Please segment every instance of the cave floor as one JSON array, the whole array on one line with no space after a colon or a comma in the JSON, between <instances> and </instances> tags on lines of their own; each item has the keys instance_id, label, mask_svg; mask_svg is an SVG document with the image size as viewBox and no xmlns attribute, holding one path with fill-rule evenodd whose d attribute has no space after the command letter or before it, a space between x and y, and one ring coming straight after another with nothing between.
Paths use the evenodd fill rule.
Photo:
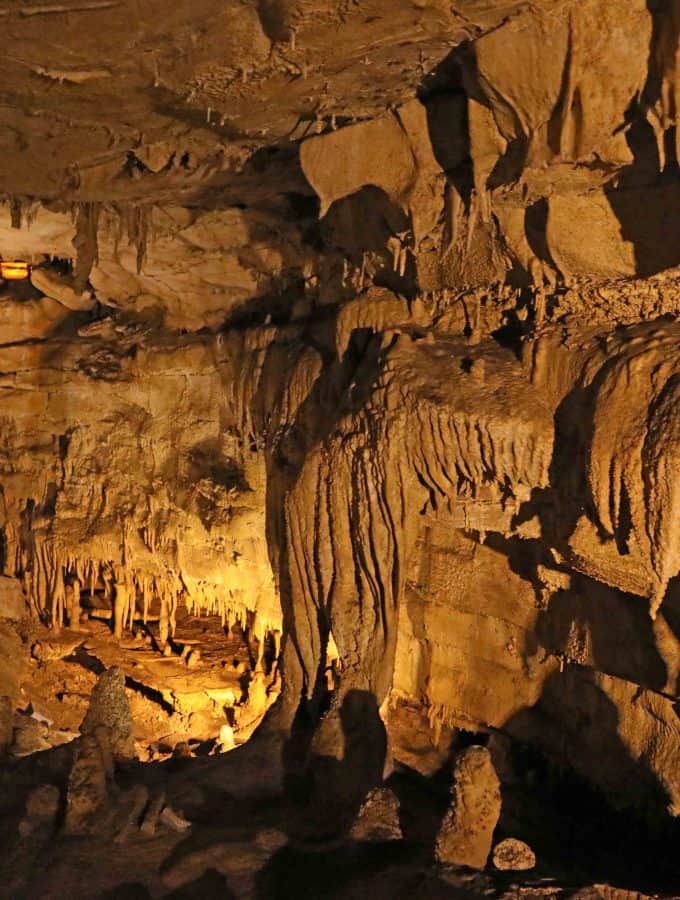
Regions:
<instances>
[{"instance_id":1,"label":"cave floor","mask_svg":"<svg viewBox=\"0 0 680 900\"><path fill-rule=\"evenodd\" d=\"M531 873L480 872L454 867L443 869L433 864L430 825L435 826L440 810L435 795L416 786L411 777L396 775L390 783L401 799L404 840L384 843L341 840L313 847L285 834L294 811L285 800L241 801L217 791L191 812L192 828L184 835L162 828L152 837L136 834L123 844L114 839L121 820L121 809L104 816L86 836L74 837L46 830L32 833L30 840L16 839L17 815L7 817L4 824L12 824L0 846L0 897L24 900L36 898L82 900L146 900L150 898L247 900L398 900L409 897L424 900L469 900L483 897L510 900L643 900L677 897L677 893L648 894L598 883L581 869L578 846L563 846L564 857L558 866L543 862ZM152 791L162 769L183 770L187 776L198 760L174 758L162 764L136 765L120 775L122 807L131 783L146 782Z\"/></svg>"},{"instance_id":2,"label":"cave floor","mask_svg":"<svg viewBox=\"0 0 680 900\"><path fill-rule=\"evenodd\" d=\"M530 758L515 773L514 783L504 785L501 835L521 837L533 847L540 863L527 873L438 867L433 860L434 841L448 802L446 749L457 736L443 731L435 748L425 727L407 707L394 710L389 724L397 767L387 783L399 799L402 841L382 842L340 838L311 845L296 826L301 820L299 798L264 792L258 797L231 793L228 773L232 755L219 752L218 740L224 724L232 724L235 745L245 743L263 715L261 681L275 685L275 676L252 673L257 659L238 625L227 632L218 617L195 617L182 610L169 650L160 651L157 622L138 627L116 642L108 621L91 618L77 630L65 629L58 635L26 620L18 627L28 661L21 685L23 705L15 717L15 744L9 764L0 769L0 896L14 900L116 898L251 898L255 900L308 900L368 898L378 900L492 897L507 900L644 900L649 897L677 897L663 872L645 872L634 861L652 858L652 839L636 854L639 833L624 819L616 820L590 796L555 780ZM137 761L118 766L113 802L84 835L67 834L52 822L23 835L20 829L28 795L37 785L57 784L64 795L72 760L72 748L99 674L114 665L123 671L135 726ZM184 832L161 826L150 836L136 829L120 841L121 825L140 786L152 797L163 794L176 812L192 824ZM658 859L673 867L673 857L661 846ZM645 892L609 887L609 883L636 887ZM186 658L201 649L192 666Z\"/></svg>"},{"instance_id":3,"label":"cave floor","mask_svg":"<svg viewBox=\"0 0 680 900\"><path fill-rule=\"evenodd\" d=\"M113 639L108 621L91 618L77 629L63 629L58 636L32 623L26 625L21 636L30 650L30 665L22 685L23 709L15 719L16 755L38 752L76 738L88 705L91 691L100 673L115 665L124 672L135 725L136 747L141 761L166 759L180 743L201 753L211 750L224 725L233 726L235 744L244 743L261 718L263 709L252 710L247 700L253 662L244 632L237 626L227 632L219 616L195 617L184 611L178 615L177 628L165 654L159 649L157 624L140 625L118 642Z\"/></svg>"}]
</instances>

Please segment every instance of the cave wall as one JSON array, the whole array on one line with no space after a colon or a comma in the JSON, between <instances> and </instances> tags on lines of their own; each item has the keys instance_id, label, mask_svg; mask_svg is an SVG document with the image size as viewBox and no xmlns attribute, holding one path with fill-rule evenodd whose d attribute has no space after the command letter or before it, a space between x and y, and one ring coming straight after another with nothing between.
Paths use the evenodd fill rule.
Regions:
<instances>
[{"instance_id":1,"label":"cave wall","mask_svg":"<svg viewBox=\"0 0 680 900\"><path fill-rule=\"evenodd\" d=\"M60 10L6 11L7 36L31 49L25 59L7 53L0 66L13 101L0 112L7 165L0 175L0 256L32 263L31 283L0 286L0 511L2 576L20 580L29 611L57 627L71 623L75 593L117 606L119 624L138 610L161 615L169 631L177 604L239 618L256 611L268 629L282 629L289 709L314 702L334 655L337 708L350 691L368 691L378 704L412 702L426 710L433 727L501 730L580 772L616 802L677 811L678 573L677 417L678 342L676 90L678 3L546 0L536 4L419 2L307 3L199 4L210 27L196 28L194 5L149 17L141 46L116 55L127 4L92 9L99 31L80 35ZM46 65L43 15L72 55L64 66ZM336 722L316 747L343 756Z\"/></svg>"}]
</instances>

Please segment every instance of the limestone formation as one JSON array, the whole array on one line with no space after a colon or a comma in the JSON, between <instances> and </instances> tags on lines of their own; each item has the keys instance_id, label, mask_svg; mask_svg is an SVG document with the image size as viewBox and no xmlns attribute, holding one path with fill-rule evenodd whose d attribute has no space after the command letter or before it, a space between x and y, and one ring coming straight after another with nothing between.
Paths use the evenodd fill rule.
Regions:
<instances>
[{"instance_id":1,"label":"limestone formation","mask_svg":"<svg viewBox=\"0 0 680 900\"><path fill-rule=\"evenodd\" d=\"M0 618L4 618L16 620L20 619L27 613L26 604L21 585L18 579L4 577L0 577Z\"/></svg>"},{"instance_id":2,"label":"limestone formation","mask_svg":"<svg viewBox=\"0 0 680 900\"><path fill-rule=\"evenodd\" d=\"M119 802L122 806L122 821L114 838L114 843L125 844L135 836L143 814L149 802L149 789L144 785L134 785L127 796L120 798Z\"/></svg>"},{"instance_id":3,"label":"limestone formation","mask_svg":"<svg viewBox=\"0 0 680 900\"><path fill-rule=\"evenodd\" d=\"M350 831L350 835L354 840L365 841L386 841L401 840L403 836L399 818L400 805L397 796L388 788L379 788L370 792L366 798Z\"/></svg>"},{"instance_id":4,"label":"limestone formation","mask_svg":"<svg viewBox=\"0 0 680 900\"><path fill-rule=\"evenodd\" d=\"M92 692L89 708L81 727L82 735L93 736L107 747L102 752L110 752L115 760L127 760L135 757L134 739L134 725L125 686L125 677L121 670L113 666L101 675Z\"/></svg>"},{"instance_id":5,"label":"limestone formation","mask_svg":"<svg viewBox=\"0 0 680 900\"><path fill-rule=\"evenodd\" d=\"M59 810L60 798L60 790L54 785L45 784L34 789L30 794L26 802L25 814L20 823L18 829L21 837L26 838L38 829L45 827L54 828Z\"/></svg>"},{"instance_id":6,"label":"limestone formation","mask_svg":"<svg viewBox=\"0 0 680 900\"><path fill-rule=\"evenodd\" d=\"M489 753L484 747L472 746L461 753L456 759L453 771L452 802L445 816L437 836L436 847L436 858L441 865L460 865L480 869L484 869L491 851L494 830L498 822L501 809L500 784Z\"/></svg>"},{"instance_id":7,"label":"limestone formation","mask_svg":"<svg viewBox=\"0 0 680 900\"><path fill-rule=\"evenodd\" d=\"M102 813L110 800L109 785L105 760L103 759L99 741L93 735L85 735L78 741L68 783L64 828L67 833L76 834L86 833L95 825L97 815Z\"/></svg>"},{"instance_id":8,"label":"limestone formation","mask_svg":"<svg viewBox=\"0 0 680 900\"><path fill-rule=\"evenodd\" d=\"M153 797L152 797L144 814L142 823L140 826L140 832L145 836L152 837L155 833L159 820L161 814L165 806L166 795L164 791L160 791Z\"/></svg>"},{"instance_id":9,"label":"limestone formation","mask_svg":"<svg viewBox=\"0 0 680 900\"><path fill-rule=\"evenodd\" d=\"M6 696L0 696L0 758L4 757L8 751L12 743L13 737L13 705L10 697Z\"/></svg>"},{"instance_id":10,"label":"limestone formation","mask_svg":"<svg viewBox=\"0 0 680 900\"><path fill-rule=\"evenodd\" d=\"M152 868L172 891L217 874L220 890L276 896L282 871L314 877L323 866L297 866L298 855L339 847L333 890L396 897L388 866L375 883L345 860L388 859L404 819L430 856L438 780L462 745L490 738L510 801L531 811L532 771L576 786L613 817L631 817L630 836L649 832L660 883L675 897L680 881L667 852L680 810L680 480L680 181L680 0L197 0L163 7L126 0L13 0L0 7L0 726L0 821L20 822L27 796L51 809L56 784L65 788L65 829L84 856L98 841L110 848L92 895L124 887L119 856L130 860L131 889L159 893ZM474 746L457 757L452 801L436 845L441 864L485 867L498 814L498 781L486 751ZM1 847L14 896L78 896L77 863L58 845L46 866ZM496 848L495 866L513 871L532 855L505 841ZM150 857L190 828L197 844L169 862ZM397 880L409 893L415 865L404 856ZM295 896L325 896L317 882L291 885ZM392 771L401 799L382 786ZM27 838L43 813L22 820Z\"/></svg>"},{"instance_id":11,"label":"limestone formation","mask_svg":"<svg viewBox=\"0 0 680 900\"><path fill-rule=\"evenodd\" d=\"M162 811L159 818L162 823L172 830L176 832L182 833L188 830L191 826L191 822L175 811L169 806L165 806Z\"/></svg>"},{"instance_id":12,"label":"limestone formation","mask_svg":"<svg viewBox=\"0 0 680 900\"><path fill-rule=\"evenodd\" d=\"M27 756L50 748L52 743L48 740L49 724L31 716L20 716L13 722L11 751L14 756Z\"/></svg>"},{"instance_id":13,"label":"limestone formation","mask_svg":"<svg viewBox=\"0 0 680 900\"><path fill-rule=\"evenodd\" d=\"M536 857L531 848L524 842L514 838L507 838L496 845L493 850L493 864L495 868L504 871L526 871L534 868L536 864Z\"/></svg>"}]
</instances>

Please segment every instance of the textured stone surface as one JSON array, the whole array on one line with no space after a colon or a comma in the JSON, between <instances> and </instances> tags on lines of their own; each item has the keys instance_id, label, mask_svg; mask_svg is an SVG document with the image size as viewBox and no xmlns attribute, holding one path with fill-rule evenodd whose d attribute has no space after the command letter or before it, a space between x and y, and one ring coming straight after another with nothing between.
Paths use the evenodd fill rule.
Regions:
<instances>
[{"instance_id":1,"label":"textured stone surface","mask_svg":"<svg viewBox=\"0 0 680 900\"><path fill-rule=\"evenodd\" d=\"M401 840L403 836L399 818L400 806L398 798L389 788L379 788L370 792L365 800L351 829L350 835L353 839L363 841L386 841Z\"/></svg>"},{"instance_id":2,"label":"textured stone surface","mask_svg":"<svg viewBox=\"0 0 680 900\"><path fill-rule=\"evenodd\" d=\"M487 748L473 746L461 752L454 762L453 773L452 801L437 835L435 856L441 865L458 865L481 869L485 868L491 849L494 830L498 822L501 810L500 783Z\"/></svg>"},{"instance_id":3,"label":"textured stone surface","mask_svg":"<svg viewBox=\"0 0 680 900\"><path fill-rule=\"evenodd\" d=\"M93 735L85 735L79 739L76 746L73 764L69 775L64 823L64 830L71 834L84 834L96 826L97 814L104 810L110 799L106 767L99 742Z\"/></svg>"},{"instance_id":4,"label":"textured stone surface","mask_svg":"<svg viewBox=\"0 0 680 900\"><path fill-rule=\"evenodd\" d=\"M88 710L81 726L83 736L96 737L100 728L105 729L109 745L114 759L123 760L135 758L134 735L134 725L129 701L125 687L125 677L122 671L116 667L112 667L102 674L93 689Z\"/></svg>"},{"instance_id":5,"label":"textured stone surface","mask_svg":"<svg viewBox=\"0 0 680 900\"><path fill-rule=\"evenodd\" d=\"M27 613L27 606L25 597L22 590L20 581L14 578L0 577L0 618L6 618L16 620L20 619Z\"/></svg>"},{"instance_id":6,"label":"textured stone surface","mask_svg":"<svg viewBox=\"0 0 680 900\"><path fill-rule=\"evenodd\" d=\"M0 757L4 757L12 744L13 734L13 705L10 697L4 695L0 697Z\"/></svg>"},{"instance_id":7,"label":"textured stone surface","mask_svg":"<svg viewBox=\"0 0 680 900\"><path fill-rule=\"evenodd\" d=\"M650 816L664 829L680 809L678 700L680 696L679 389L678 77L679 3L638 0L361 0L198 1L169 8L109 1L65 6L16 1L3 8L0 123L0 257L31 263L30 280L0 286L0 691L15 707L29 647L5 617L22 607L55 631L107 619L119 643L141 619L169 664L179 609L249 626L260 670L265 638L279 650L282 694L252 744L195 767L205 796L282 785L284 773L310 783L324 838L343 832L365 793L380 784L389 754L431 776L446 760L458 731L497 732L589 783L613 805ZM117 701L84 729L129 759L133 732ZM177 874L177 885L227 862L223 843ZM269 705L272 683L258 670L243 717ZM57 646L42 635L32 662L39 681ZM83 786L83 811L102 800L96 774L82 774ZM31 721L20 738L30 750L41 746L40 724ZM294 722L309 724L302 751L288 741ZM201 649L183 655L192 675L201 674ZM263 861L239 842L244 870Z\"/></svg>"},{"instance_id":8,"label":"textured stone surface","mask_svg":"<svg viewBox=\"0 0 680 900\"><path fill-rule=\"evenodd\" d=\"M19 834L23 837L27 837L39 828L46 827L54 827L59 810L60 798L60 792L58 786L46 784L32 790L26 802L25 814L19 825Z\"/></svg>"},{"instance_id":9,"label":"textured stone surface","mask_svg":"<svg viewBox=\"0 0 680 900\"><path fill-rule=\"evenodd\" d=\"M533 869L536 864L536 858L534 852L525 842L513 838L509 838L502 841L494 847L492 859L494 867L502 871L527 871Z\"/></svg>"}]
</instances>

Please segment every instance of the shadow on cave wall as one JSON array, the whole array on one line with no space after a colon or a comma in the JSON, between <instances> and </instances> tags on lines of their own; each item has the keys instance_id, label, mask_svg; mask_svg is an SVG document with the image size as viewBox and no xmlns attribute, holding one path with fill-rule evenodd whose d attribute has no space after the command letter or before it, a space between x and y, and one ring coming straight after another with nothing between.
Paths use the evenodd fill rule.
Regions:
<instances>
[{"instance_id":1,"label":"shadow on cave wall","mask_svg":"<svg viewBox=\"0 0 680 900\"><path fill-rule=\"evenodd\" d=\"M669 632L670 639L675 642L676 647L680 649L680 574L670 581L659 615L659 618L665 622ZM678 671L675 685L669 685L669 689L676 695L680 692L680 672ZM676 703L675 709L680 719L680 703Z\"/></svg>"},{"instance_id":2,"label":"shadow on cave wall","mask_svg":"<svg viewBox=\"0 0 680 900\"><path fill-rule=\"evenodd\" d=\"M467 95L461 59L472 54L471 44L465 42L447 55L425 78L418 93L419 98L425 107L431 147L437 161L468 207L474 184L470 142Z\"/></svg>"},{"instance_id":3,"label":"shadow on cave wall","mask_svg":"<svg viewBox=\"0 0 680 900\"><path fill-rule=\"evenodd\" d=\"M615 706L598 684L595 671L570 665L561 672L554 672L544 683L541 697L533 707L520 711L502 729L520 744L515 748L532 761L533 781L528 801L512 787L504 786L504 819L515 827L515 833L529 840L541 856L541 848L559 864L568 859L571 877L619 883L645 891L677 891L680 886L680 874L674 848L680 832L678 823L665 815L668 795L642 756L635 760L619 736L619 715ZM606 795L620 797L620 805L612 806ZM541 808L553 814L541 824Z\"/></svg>"},{"instance_id":4,"label":"shadow on cave wall","mask_svg":"<svg viewBox=\"0 0 680 900\"><path fill-rule=\"evenodd\" d=\"M468 206L474 185L473 163L471 155L468 109L468 98L488 108L489 104L481 84L474 41L462 41L424 79L418 94L427 111L430 140L435 157L451 182ZM508 142L506 149L489 175L487 185L489 190L515 183L521 175L527 160L530 140L522 134L517 138Z\"/></svg>"},{"instance_id":5,"label":"shadow on cave wall","mask_svg":"<svg viewBox=\"0 0 680 900\"><path fill-rule=\"evenodd\" d=\"M680 634L680 578L671 584L656 625L652 625L644 600L575 574L572 581L574 590L555 595L540 619L537 634L541 642L560 652L565 651L571 623L581 623L590 633L595 666L603 671L659 691L676 690L678 686L667 682L678 677L678 671L670 671L678 657ZM550 469L550 483L560 488L545 491L545 502L529 505L538 514L547 543L556 548L568 559L571 554L569 542L580 518L585 514L600 531L600 540L615 542L617 551L624 560L629 552L628 545L632 524L624 493L622 504L622 513L616 534L612 537L602 532L587 476L587 448L591 446L594 414L593 402L616 360L607 360L588 387L584 388L577 383L565 397L556 411L554 453ZM630 651L624 656L611 641L615 635Z\"/></svg>"},{"instance_id":6,"label":"shadow on cave wall","mask_svg":"<svg viewBox=\"0 0 680 900\"><path fill-rule=\"evenodd\" d=\"M653 24L648 61L648 80L641 98L634 98L626 114L626 135L634 161L605 186L605 195L619 224L621 239L633 245L636 276L645 277L680 265L680 227L676 212L680 199L680 171L676 148L676 127L670 128L665 135L666 162L663 173L659 173L659 156L653 131L645 113L658 103L662 91L661 60L669 33L675 27L669 5L657 0L646 0ZM424 80L419 95L427 110L431 142L435 156L468 208L475 184L466 104L469 97L488 108L488 101L479 79L474 40L458 45ZM488 177L487 185L490 190L519 183L528 160L529 140L519 126L517 139L511 141ZM546 199L542 199L526 209L526 239L535 256L558 271L546 239L548 211ZM559 103L553 111L548 131L552 153L559 155L559 142L554 139L562 108ZM510 277L517 280L520 287L527 287L527 276L513 271Z\"/></svg>"},{"instance_id":7,"label":"shadow on cave wall","mask_svg":"<svg viewBox=\"0 0 680 900\"><path fill-rule=\"evenodd\" d=\"M540 611L519 652L527 661L526 677L544 680L537 703L514 714L499 730L511 736L528 772L525 783L517 785L513 777L504 783L503 835L526 839L540 857L558 866L568 859L572 878L608 880L620 877L620 883L641 888L660 884L680 886L680 877L672 847L680 829L666 813L667 791L643 755L635 757L622 737L619 703L637 703L636 688L660 691L667 681L666 666L656 647L655 632L643 599L627 595L574 573L571 588L554 593L547 608ZM533 584L536 562L546 562L539 542L508 540L497 534L486 534L486 545L508 559L511 570ZM467 610L471 603L450 601L451 628L456 629L457 606ZM623 692L612 700L600 672L611 677L609 684ZM452 685L453 708L465 709L465 700ZM649 861L663 851L666 855L657 871L649 872ZM468 652L489 658L489 646ZM579 649L585 650L580 666L568 660L578 656ZM618 795L622 808L610 805ZM562 672L558 670L555 657L561 659ZM498 584L500 595L508 588ZM402 598L401 614L405 614L405 602Z\"/></svg>"},{"instance_id":8,"label":"shadow on cave wall","mask_svg":"<svg viewBox=\"0 0 680 900\"><path fill-rule=\"evenodd\" d=\"M597 684L597 673L588 668L573 665L550 675L544 684L540 699L534 706L517 714L504 726L508 732L519 737L524 733L532 734L535 742L550 755L560 757L563 765L572 767L586 777L593 777L588 773L597 772L600 783L608 786L622 797L622 806L634 805L636 799L652 800L660 811L664 810L668 799L666 793L643 759L634 760L618 735L619 716L614 704Z\"/></svg>"},{"instance_id":9,"label":"shadow on cave wall","mask_svg":"<svg viewBox=\"0 0 680 900\"><path fill-rule=\"evenodd\" d=\"M592 656L592 664L597 670L656 691L664 690L667 677L666 666L657 648L653 625L644 599L626 594L580 575L572 575L572 589L559 591L551 597L548 607L539 614L535 632L538 643L552 654L568 655L582 652Z\"/></svg>"},{"instance_id":10,"label":"shadow on cave wall","mask_svg":"<svg viewBox=\"0 0 680 900\"><path fill-rule=\"evenodd\" d=\"M680 203L680 182L677 172L662 174L654 185L640 186L627 181L636 177L632 171L622 178L619 187L606 190L606 197L620 224L622 239L632 243L634 248L636 276L647 277L680 264L680 223L676 212Z\"/></svg>"},{"instance_id":11,"label":"shadow on cave wall","mask_svg":"<svg viewBox=\"0 0 680 900\"><path fill-rule=\"evenodd\" d=\"M536 509L541 521L542 532L550 545L561 551L564 556L570 557L569 541L581 516L585 514L599 531L601 540L612 540L611 536L604 533L598 518L591 488L588 483L588 448L592 445L596 402L601 386L609 376L611 368L618 364L617 358L606 360L586 388L577 381L559 404L554 417L555 435L553 456L550 465L549 482L552 487L543 493L545 502L538 504ZM626 498L624 496L618 530L613 538L621 555L628 554L627 544L632 526L629 515L624 515Z\"/></svg>"},{"instance_id":12,"label":"shadow on cave wall","mask_svg":"<svg viewBox=\"0 0 680 900\"><path fill-rule=\"evenodd\" d=\"M313 844L324 842L334 838L351 824L368 792L381 783L387 752L387 736L384 724L380 716L376 697L369 691L351 689L343 699L339 714L340 730L335 737L334 756L313 749L308 753L292 787L298 806L290 822L291 833L298 839L305 839Z\"/></svg>"},{"instance_id":13,"label":"shadow on cave wall","mask_svg":"<svg viewBox=\"0 0 680 900\"><path fill-rule=\"evenodd\" d=\"M356 267L361 267L365 253L382 258L383 265L375 277L375 283L412 299L417 291L417 277L413 256L409 254L405 272L402 276L394 267L391 254L387 249L387 242L394 236L408 232L410 228L410 221L405 212L394 203L382 189L372 185L365 185L353 194L334 202L320 225L322 239L326 248L338 252Z\"/></svg>"},{"instance_id":14,"label":"shadow on cave wall","mask_svg":"<svg viewBox=\"0 0 680 900\"><path fill-rule=\"evenodd\" d=\"M672 636L680 640L680 577L672 584L656 624L650 619L646 599L622 591L572 571L570 588L558 590L551 594L547 607L540 610L533 632L527 632L523 653L526 658L533 657L541 648L549 654L574 661L582 661L596 670L658 692L667 690L669 673L666 662L659 649L657 629L660 622L668 624ZM506 558L512 571L533 586L537 602L542 605L545 588L537 575L537 565L542 564L554 570L555 564L543 542L516 538L506 538L499 534L487 534L485 544Z\"/></svg>"}]
</instances>

